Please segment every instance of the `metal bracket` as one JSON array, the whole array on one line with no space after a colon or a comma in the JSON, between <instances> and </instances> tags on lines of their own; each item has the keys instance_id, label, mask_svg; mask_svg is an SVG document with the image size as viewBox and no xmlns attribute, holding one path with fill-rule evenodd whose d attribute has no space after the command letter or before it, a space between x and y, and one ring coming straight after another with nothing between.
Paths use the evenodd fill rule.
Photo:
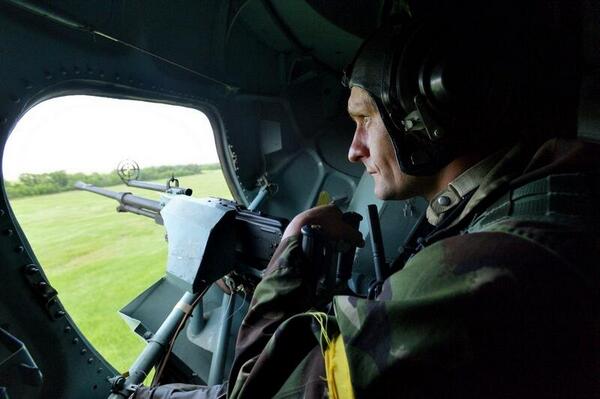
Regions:
<instances>
[{"instance_id":1,"label":"metal bracket","mask_svg":"<svg viewBox=\"0 0 600 399\"><path fill-rule=\"evenodd\" d=\"M435 118L431 109L423 96L418 95L414 97L414 102L416 110L408 114L406 118L402 122L406 132L412 132L425 131L429 140L435 142L445 137L445 132L441 126L435 121Z\"/></svg>"},{"instance_id":2,"label":"metal bracket","mask_svg":"<svg viewBox=\"0 0 600 399\"><path fill-rule=\"evenodd\" d=\"M52 320L56 320L65 316L65 313L60 306L57 296L58 296L58 292L47 282L38 266L34 264L29 264L24 266L23 270L25 277L32 288L35 296L38 301L44 308Z\"/></svg>"},{"instance_id":3,"label":"metal bracket","mask_svg":"<svg viewBox=\"0 0 600 399\"><path fill-rule=\"evenodd\" d=\"M275 194L278 190L278 186L275 184L269 182L266 175L262 175L257 181L257 185L261 187L259 191L256 196L248 206L247 210L248 209L252 211L258 211L266 199L271 196Z\"/></svg>"}]
</instances>

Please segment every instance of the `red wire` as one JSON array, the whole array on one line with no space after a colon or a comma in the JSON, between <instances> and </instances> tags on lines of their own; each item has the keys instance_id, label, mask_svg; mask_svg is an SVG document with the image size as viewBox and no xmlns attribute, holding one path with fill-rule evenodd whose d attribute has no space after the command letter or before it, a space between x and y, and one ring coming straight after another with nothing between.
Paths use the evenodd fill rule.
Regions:
<instances>
[{"instance_id":1,"label":"red wire","mask_svg":"<svg viewBox=\"0 0 600 399\"><path fill-rule=\"evenodd\" d=\"M199 301L202 299L209 287L210 286L206 286L199 296L194 301L190 306L189 311L185 312L184 317L179 324L172 338L169 343L169 346L166 353L164 355L157 368L156 367L157 371L154 376L151 383L151 387L155 387L159 382L161 376L167 363L169 357L171 353L175 342L181 330L191 315L193 310Z\"/></svg>"}]
</instances>

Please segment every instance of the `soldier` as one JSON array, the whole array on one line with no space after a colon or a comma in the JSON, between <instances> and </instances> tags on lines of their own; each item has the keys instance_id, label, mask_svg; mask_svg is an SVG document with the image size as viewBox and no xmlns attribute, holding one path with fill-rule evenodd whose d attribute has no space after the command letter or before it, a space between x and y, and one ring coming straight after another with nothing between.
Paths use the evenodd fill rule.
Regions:
<instances>
[{"instance_id":1,"label":"soldier","mask_svg":"<svg viewBox=\"0 0 600 399\"><path fill-rule=\"evenodd\" d=\"M317 276L300 249L300 228L307 224L320 224L329 239L361 243L361 235L344 223L341 212L333 206L313 208L293 218L263 280L257 288L238 337L236 355L228 386L207 388L177 385L139 389L134 398L202 398L227 396L233 398L302 397L314 398L437 397L591 397L598 394L598 258L600 254L600 218L595 199L600 192L600 148L575 139L571 115L576 111L576 92L569 91L573 82L558 79L574 71L542 66L528 57L538 44L534 40L518 42L526 25L511 30L492 21L469 21L469 28L447 25L438 20L427 24L410 22L380 30L363 45L346 76L345 83L350 89L348 112L356 126L348 157L353 162L362 162L375 181L375 194L381 199L394 200L422 196L428 199L427 220L420 228L421 235L399 256L376 299L345 296L318 298L313 283ZM326 314L313 309L325 300L333 300L333 311ZM552 82L553 99L548 98L548 82ZM568 41L557 44L569 50Z\"/></svg>"}]
</instances>

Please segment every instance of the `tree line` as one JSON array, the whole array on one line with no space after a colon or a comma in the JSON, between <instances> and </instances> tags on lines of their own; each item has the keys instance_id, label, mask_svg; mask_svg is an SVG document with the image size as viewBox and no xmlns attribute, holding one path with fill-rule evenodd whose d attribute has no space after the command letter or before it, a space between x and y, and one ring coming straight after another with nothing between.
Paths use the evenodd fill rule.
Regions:
<instances>
[{"instance_id":1,"label":"tree line","mask_svg":"<svg viewBox=\"0 0 600 399\"><path fill-rule=\"evenodd\" d=\"M100 187L114 186L123 183L116 172L106 173L93 173L89 174L79 173L67 173L64 171L55 171L53 172L38 174L27 173L21 174L17 182L4 181L5 190L10 199L30 196L50 194L74 190L74 184L78 181L82 181ZM199 174L204 170L211 170L220 169L219 163L200 165L192 164L169 166L166 165L141 168L139 179L148 181L157 180L165 180L169 178L173 175L177 177Z\"/></svg>"}]
</instances>

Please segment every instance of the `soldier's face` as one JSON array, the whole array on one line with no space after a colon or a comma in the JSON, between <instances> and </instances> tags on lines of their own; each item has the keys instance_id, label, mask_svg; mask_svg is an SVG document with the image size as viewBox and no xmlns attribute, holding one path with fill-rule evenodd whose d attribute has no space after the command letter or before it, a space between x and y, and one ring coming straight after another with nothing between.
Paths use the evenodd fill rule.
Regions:
<instances>
[{"instance_id":1,"label":"soldier's face","mask_svg":"<svg viewBox=\"0 0 600 399\"><path fill-rule=\"evenodd\" d=\"M407 175L400 170L394 146L375 103L364 89L357 87L353 87L348 102L348 112L356 125L353 139L348 154L348 159L352 162L362 162L369 174L373 177L375 185L375 195L381 199L405 199L421 194L419 187L419 179L414 176Z\"/></svg>"}]
</instances>

